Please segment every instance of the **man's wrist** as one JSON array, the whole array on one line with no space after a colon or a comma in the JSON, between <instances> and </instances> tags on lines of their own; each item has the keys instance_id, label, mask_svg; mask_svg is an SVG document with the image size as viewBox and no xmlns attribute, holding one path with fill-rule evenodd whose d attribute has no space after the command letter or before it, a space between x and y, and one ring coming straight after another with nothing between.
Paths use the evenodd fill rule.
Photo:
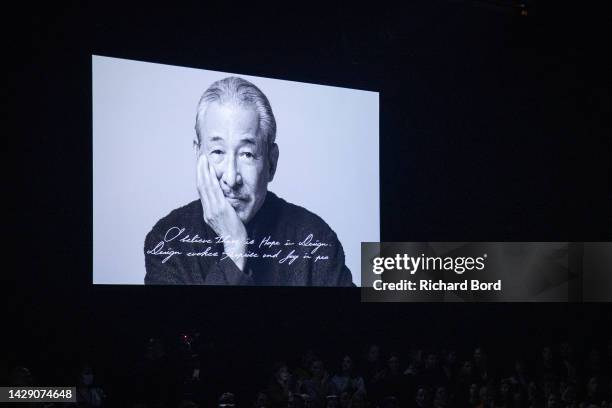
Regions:
<instances>
[{"instance_id":1,"label":"man's wrist","mask_svg":"<svg viewBox=\"0 0 612 408\"><path fill-rule=\"evenodd\" d=\"M253 281L249 269L248 262L246 263L244 271L240 270L236 263L231 258L227 257L217 262L218 269L223 275L223 280L225 284L232 285L252 285Z\"/></svg>"},{"instance_id":2,"label":"man's wrist","mask_svg":"<svg viewBox=\"0 0 612 408\"><path fill-rule=\"evenodd\" d=\"M244 271L246 263L246 259L245 255L246 251L246 245L243 241L241 244L225 245L224 249L226 254L236 265L241 271Z\"/></svg>"},{"instance_id":3,"label":"man's wrist","mask_svg":"<svg viewBox=\"0 0 612 408\"><path fill-rule=\"evenodd\" d=\"M239 256L237 257L230 257L232 260L240 270L240 271L244 272L246 264L246 260L244 256Z\"/></svg>"}]
</instances>

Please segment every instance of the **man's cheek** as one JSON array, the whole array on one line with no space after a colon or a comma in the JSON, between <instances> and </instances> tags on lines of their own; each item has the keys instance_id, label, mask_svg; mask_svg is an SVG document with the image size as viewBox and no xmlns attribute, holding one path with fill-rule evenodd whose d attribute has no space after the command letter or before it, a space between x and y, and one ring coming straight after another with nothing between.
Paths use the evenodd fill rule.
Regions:
<instances>
[{"instance_id":1,"label":"man's cheek","mask_svg":"<svg viewBox=\"0 0 612 408\"><path fill-rule=\"evenodd\" d=\"M242 179L242 183L245 190L249 192L253 192L255 186L257 186L257 175L251 170L253 169L243 168L241 172Z\"/></svg>"}]
</instances>

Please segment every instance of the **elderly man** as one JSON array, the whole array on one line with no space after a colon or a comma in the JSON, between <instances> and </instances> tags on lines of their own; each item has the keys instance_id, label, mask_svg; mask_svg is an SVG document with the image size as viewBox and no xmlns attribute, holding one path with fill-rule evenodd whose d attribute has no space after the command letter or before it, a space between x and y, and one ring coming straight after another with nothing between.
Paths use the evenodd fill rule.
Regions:
<instances>
[{"instance_id":1,"label":"elderly man","mask_svg":"<svg viewBox=\"0 0 612 408\"><path fill-rule=\"evenodd\" d=\"M344 251L334 232L321 218L301 207L289 203L268 191L267 187L275 175L280 151L275 141L276 121L267 97L253 84L241 78L229 77L211 84L199 101L196 118L194 148L197 160L196 176L199 199L173 211L156 223L145 239L146 284L264 285L321 286L352 286L352 276L344 262Z\"/></svg>"}]
</instances>

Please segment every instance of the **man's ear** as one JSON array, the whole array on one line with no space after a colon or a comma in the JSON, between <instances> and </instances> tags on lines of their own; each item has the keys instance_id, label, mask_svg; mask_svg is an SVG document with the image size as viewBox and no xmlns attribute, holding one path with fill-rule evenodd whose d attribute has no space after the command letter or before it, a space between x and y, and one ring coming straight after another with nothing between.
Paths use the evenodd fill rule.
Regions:
<instances>
[{"instance_id":1,"label":"man's ear","mask_svg":"<svg viewBox=\"0 0 612 408\"><path fill-rule=\"evenodd\" d=\"M196 136L193 141L193 147L196 158L198 157L199 153L200 146L200 142L198 140Z\"/></svg>"},{"instance_id":2,"label":"man's ear","mask_svg":"<svg viewBox=\"0 0 612 408\"><path fill-rule=\"evenodd\" d=\"M279 150L278 146L275 142L270 148L268 157L269 161L269 170L268 168L269 173L268 182L270 182L273 180L277 167L277 165L279 157Z\"/></svg>"}]
</instances>

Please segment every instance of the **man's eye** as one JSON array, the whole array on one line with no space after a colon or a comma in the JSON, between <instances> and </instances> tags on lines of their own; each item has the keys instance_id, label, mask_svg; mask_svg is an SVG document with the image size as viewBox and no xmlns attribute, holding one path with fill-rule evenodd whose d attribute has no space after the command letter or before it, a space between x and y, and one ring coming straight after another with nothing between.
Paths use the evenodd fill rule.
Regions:
<instances>
[{"instance_id":1,"label":"man's eye","mask_svg":"<svg viewBox=\"0 0 612 408\"><path fill-rule=\"evenodd\" d=\"M212 155L218 155L223 154L223 151L218 149L216 149L212 151L209 153Z\"/></svg>"},{"instance_id":2,"label":"man's eye","mask_svg":"<svg viewBox=\"0 0 612 408\"><path fill-rule=\"evenodd\" d=\"M250 152L243 152L242 151L241 156L248 159L253 159L255 156Z\"/></svg>"}]
</instances>

